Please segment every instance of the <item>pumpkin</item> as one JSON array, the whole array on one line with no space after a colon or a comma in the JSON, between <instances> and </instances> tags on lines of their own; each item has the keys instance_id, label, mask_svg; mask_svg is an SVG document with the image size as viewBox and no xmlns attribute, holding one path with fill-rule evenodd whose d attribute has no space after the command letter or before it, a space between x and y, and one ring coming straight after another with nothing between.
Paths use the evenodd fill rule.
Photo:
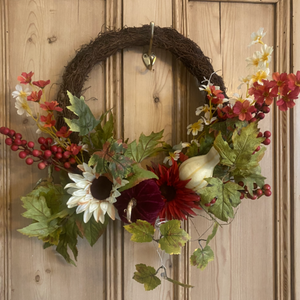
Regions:
<instances>
[{"instance_id":1,"label":"pumpkin","mask_svg":"<svg viewBox=\"0 0 300 300\"><path fill-rule=\"evenodd\" d=\"M182 180L186 180L190 179L190 180L185 187L193 190L197 191L207 185L207 183L204 178L212 177L214 168L219 162L220 156L216 149L213 146L210 151L206 155L196 156L188 159L181 164L179 168L179 178Z\"/></svg>"}]
</instances>

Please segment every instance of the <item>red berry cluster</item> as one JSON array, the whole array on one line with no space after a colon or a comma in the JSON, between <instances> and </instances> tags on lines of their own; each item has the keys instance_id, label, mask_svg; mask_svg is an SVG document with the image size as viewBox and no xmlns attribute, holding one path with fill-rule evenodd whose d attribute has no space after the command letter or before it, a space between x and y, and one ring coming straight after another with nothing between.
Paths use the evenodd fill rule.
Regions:
<instances>
[{"instance_id":1,"label":"red berry cluster","mask_svg":"<svg viewBox=\"0 0 300 300\"><path fill-rule=\"evenodd\" d=\"M53 139L41 137L37 140L40 145L40 149L34 149L35 144L31 141L27 142L26 140L22 139L22 135L20 133L16 133L15 131L5 127L0 127L0 133L7 136L5 140L5 144L11 147L11 151L19 151L19 158L24 159L27 165L31 165L35 162L38 163L38 168L42 170L49 165L54 165L55 170L59 171L61 168L70 169L76 162L74 157L69 150L67 151L61 147L53 144Z\"/></svg>"},{"instance_id":2,"label":"red berry cluster","mask_svg":"<svg viewBox=\"0 0 300 300\"><path fill-rule=\"evenodd\" d=\"M252 197L251 194L249 192L248 187L241 181L237 183L244 188L244 190L239 192L241 193L240 198L241 199L247 198L250 199L255 200L263 196L264 195L269 197L272 194L270 185L269 184L265 184L260 188L255 182L254 184L254 188L252 192L253 193Z\"/></svg>"},{"instance_id":3,"label":"red berry cluster","mask_svg":"<svg viewBox=\"0 0 300 300\"><path fill-rule=\"evenodd\" d=\"M265 139L262 143L265 145L269 145L271 142L270 138L271 136L271 132L269 131L265 131L264 133L260 132L258 133L257 137L264 137Z\"/></svg>"}]
</instances>

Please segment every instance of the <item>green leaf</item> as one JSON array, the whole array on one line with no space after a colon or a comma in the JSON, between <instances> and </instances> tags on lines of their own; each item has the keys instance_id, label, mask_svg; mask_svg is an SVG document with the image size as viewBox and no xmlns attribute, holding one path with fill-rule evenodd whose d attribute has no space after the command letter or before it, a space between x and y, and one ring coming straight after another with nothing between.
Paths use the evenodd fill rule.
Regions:
<instances>
[{"instance_id":1,"label":"green leaf","mask_svg":"<svg viewBox=\"0 0 300 300\"><path fill-rule=\"evenodd\" d=\"M191 265L196 266L200 269L203 270L204 270L210 261L214 260L214 254L210 246L206 245L203 249L197 248L199 249L196 249L192 255L191 254L190 261Z\"/></svg>"},{"instance_id":2,"label":"green leaf","mask_svg":"<svg viewBox=\"0 0 300 300\"><path fill-rule=\"evenodd\" d=\"M161 280L156 276L156 271L153 267L149 266L147 266L144 264L137 264L136 267L137 272L134 273L133 279L140 283L144 284L144 287L146 291L149 291L154 289L159 285L161 284Z\"/></svg>"},{"instance_id":3,"label":"green leaf","mask_svg":"<svg viewBox=\"0 0 300 300\"><path fill-rule=\"evenodd\" d=\"M125 190L133 187L141 182L145 180L155 178L153 179L158 179L157 175L154 173L143 168L138 164L134 164L133 166L132 164L132 169L133 175L126 178L129 182L129 183L125 185L125 186L118 189L121 192Z\"/></svg>"},{"instance_id":4,"label":"green leaf","mask_svg":"<svg viewBox=\"0 0 300 300\"><path fill-rule=\"evenodd\" d=\"M109 218L107 214L105 216L105 220L103 224L100 222L96 222L94 218L93 217L86 223L84 223L83 218L83 214L78 214L76 222L77 226L81 233L87 240L92 247L103 234L105 231L109 221Z\"/></svg>"},{"instance_id":5,"label":"green leaf","mask_svg":"<svg viewBox=\"0 0 300 300\"><path fill-rule=\"evenodd\" d=\"M200 189L199 191L201 198L201 202L205 204L206 203L210 203L213 198L217 198L216 202L211 206L208 207L204 206L202 207L207 210L213 214L219 219L227 222L229 218L234 218L234 212L232 207L236 207L240 202L240 194L239 190L242 190L242 187L235 183L230 181L224 184L220 179L216 178L206 178L205 180L210 184L204 188Z\"/></svg>"},{"instance_id":6,"label":"green leaf","mask_svg":"<svg viewBox=\"0 0 300 300\"><path fill-rule=\"evenodd\" d=\"M85 102L83 97L77 98L78 97L72 95L68 90L67 94L72 105L66 107L79 117L78 119L70 119L64 118L71 131L78 132L80 136L84 136L90 132L101 122L96 120L87 104Z\"/></svg>"},{"instance_id":7,"label":"green leaf","mask_svg":"<svg viewBox=\"0 0 300 300\"><path fill-rule=\"evenodd\" d=\"M213 239L216 234L217 230L219 226L220 225L216 222L215 221L212 232L208 237L206 241L206 245L208 245L211 240Z\"/></svg>"},{"instance_id":8,"label":"green leaf","mask_svg":"<svg viewBox=\"0 0 300 300\"><path fill-rule=\"evenodd\" d=\"M95 166L95 171L100 174L105 173L110 173L117 182L121 184L121 179L127 176L131 171L131 166L133 161L124 155L127 145L120 140L112 140L111 142L109 141L105 142L102 150L95 152L88 162L89 166Z\"/></svg>"},{"instance_id":9,"label":"green leaf","mask_svg":"<svg viewBox=\"0 0 300 300\"><path fill-rule=\"evenodd\" d=\"M163 250L169 254L180 254L181 250L181 247L183 247L187 241L191 238L188 234L187 232L180 228L180 221L178 220L171 220L161 225L160 228L161 235L164 236L159 240L159 244L162 250Z\"/></svg>"},{"instance_id":10,"label":"green leaf","mask_svg":"<svg viewBox=\"0 0 300 300\"><path fill-rule=\"evenodd\" d=\"M236 155L234 151L230 147L227 142L223 140L221 133L219 133L216 138L214 144L214 146L218 152L220 156L220 162L221 164L226 166L230 166L234 165L236 159Z\"/></svg>"},{"instance_id":11,"label":"green leaf","mask_svg":"<svg viewBox=\"0 0 300 300\"><path fill-rule=\"evenodd\" d=\"M150 242L153 240L153 236L155 231L155 229L151 224L146 221L142 220L138 220L134 223L132 223L124 226L125 230L126 230L130 233L132 233L131 240L132 241L142 243L146 242Z\"/></svg>"},{"instance_id":12,"label":"green leaf","mask_svg":"<svg viewBox=\"0 0 300 300\"><path fill-rule=\"evenodd\" d=\"M53 220L53 221L49 223L44 221L41 221L33 223L23 228L18 230L21 233L30 237L36 237L40 239L43 239L47 237L55 231L59 227L57 224L57 220Z\"/></svg>"},{"instance_id":13,"label":"green leaf","mask_svg":"<svg viewBox=\"0 0 300 300\"><path fill-rule=\"evenodd\" d=\"M126 152L126 156L130 158L139 163L140 162L146 158L156 153L162 149L157 147L158 144L161 143L160 139L162 138L163 134L163 130L157 133L152 132L149 136L145 136L142 132L139 139L139 143L137 144L136 140L129 144Z\"/></svg>"},{"instance_id":14,"label":"green leaf","mask_svg":"<svg viewBox=\"0 0 300 300\"><path fill-rule=\"evenodd\" d=\"M76 216L74 213L73 215L68 218L67 218L62 227L62 232L60 235L59 242L56 248L56 251L62 255L68 263L72 264L76 266L74 261L71 258L68 252L68 247L72 252L75 260L77 260L78 253L77 244L77 236L81 234L80 233L78 228L76 224Z\"/></svg>"}]
</instances>

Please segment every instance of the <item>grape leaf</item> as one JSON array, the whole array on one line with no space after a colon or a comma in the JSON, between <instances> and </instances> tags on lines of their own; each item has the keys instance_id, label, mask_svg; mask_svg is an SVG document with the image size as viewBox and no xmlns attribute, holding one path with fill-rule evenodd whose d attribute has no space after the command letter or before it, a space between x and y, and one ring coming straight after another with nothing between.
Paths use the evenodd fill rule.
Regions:
<instances>
[{"instance_id":1,"label":"grape leaf","mask_svg":"<svg viewBox=\"0 0 300 300\"><path fill-rule=\"evenodd\" d=\"M157 175L154 173L143 168L138 164L134 164L133 166L132 164L132 171L133 175L126 178L129 182L129 183L122 187L118 189L121 192L125 190L133 187L143 181L148 179L152 179L153 178L158 179Z\"/></svg>"},{"instance_id":2,"label":"grape leaf","mask_svg":"<svg viewBox=\"0 0 300 300\"><path fill-rule=\"evenodd\" d=\"M231 166L235 163L236 157L235 151L232 150L234 149L231 149L227 142L223 140L222 135L223 134L219 133L216 138L214 144L214 146L218 152L220 156L220 163L223 165L227 166Z\"/></svg>"},{"instance_id":3,"label":"grape leaf","mask_svg":"<svg viewBox=\"0 0 300 300\"><path fill-rule=\"evenodd\" d=\"M114 140L110 141L106 141L104 145L102 150L95 152L90 159L88 164L90 166L94 165L96 173L102 174L103 173L110 173L116 181L120 184L122 179L128 175L131 171L131 166L133 162L132 160L124 155L127 145L120 140Z\"/></svg>"},{"instance_id":4,"label":"grape leaf","mask_svg":"<svg viewBox=\"0 0 300 300\"><path fill-rule=\"evenodd\" d=\"M76 266L74 261L71 258L68 252L69 247L72 252L75 260L77 260L78 253L77 244L77 235L81 236L80 232L76 224L76 215L74 214L65 220L65 221L62 226L62 233L61 233L59 238L59 242L56 248L56 251L62 255L68 263L72 264Z\"/></svg>"},{"instance_id":5,"label":"grape leaf","mask_svg":"<svg viewBox=\"0 0 300 300\"><path fill-rule=\"evenodd\" d=\"M131 240L132 241L141 243L146 242L150 242L153 240L153 236L155 231L155 229L151 224L146 221L142 220L138 220L134 223L132 223L128 225L125 225L124 228L130 233L132 233Z\"/></svg>"},{"instance_id":6,"label":"grape leaf","mask_svg":"<svg viewBox=\"0 0 300 300\"><path fill-rule=\"evenodd\" d=\"M203 249L197 248L199 249L196 249L192 255L191 254L190 261L191 265L196 266L200 269L203 270L205 269L208 263L214 259L214 254L210 246L206 245Z\"/></svg>"},{"instance_id":7,"label":"grape leaf","mask_svg":"<svg viewBox=\"0 0 300 300\"><path fill-rule=\"evenodd\" d=\"M180 221L178 220L171 220L161 225L160 228L161 235L164 236L159 240L159 244L162 250L163 250L169 254L180 254L181 250L181 247L183 247L187 241L191 238L188 234L187 232L180 228Z\"/></svg>"},{"instance_id":8,"label":"grape leaf","mask_svg":"<svg viewBox=\"0 0 300 300\"><path fill-rule=\"evenodd\" d=\"M73 113L79 117L78 119L70 119L64 118L65 121L70 128L71 131L78 132L80 136L84 136L90 132L101 122L96 120L87 104L85 102L83 97L77 98L79 97L74 96L68 91L67 90L67 94L69 98L71 105L66 107L73 112Z\"/></svg>"},{"instance_id":9,"label":"grape leaf","mask_svg":"<svg viewBox=\"0 0 300 300\"><path fill-rule=\"evenodd\" d=\"M257 167L250 170L246 173L242 172L242 176L237 173L238 174L234 176L235 181L237 182L242 181L244 184L249 189L247 189L251 196L253 196L254 184L255 182L259 187L263 187L266 178L265 177L261 175L261 171L260 166Z\"/></svg>"},{"instance_id":10,"label":"grape leaf","mask_svg":"<svg viewBox=\"0 0 300 300\"><path fill-rule=\"evenodd\" d=\"M78 228L81 233L87 240L92 247L102 235L105 231L109 220L109 218L107 214L105 216L105 220L103 224L100 222L96 222L94 218L93 217L86 223L84 223L83 218L83 214L78 214L77 217L76 223Z\"/></svg>"},{"instance_id":11,"label":"grape leaf","mask_svg":"<svg viewBox=\"0 0 300 300\"><path fill-rule=\"evenodd\" d=\"M204 206L202 207L207 210L213 214L219 219L227 222L229 218L234 218L234 212L232 207L238 206L240 202L240 194L239 190L244 189L235 183L230 181L224 184L220 179L211 177L213 178L208 178L204 179L210 184L204 188L200 189L199 191L201 198L201 202L205 204L210 202L213 198L217 198L216 202L211 206L208 207Z\"/></svg>"},{"instance_id":12,"label":"grape leaf","mask_svg":"<svg viewBox=\"0 0 300 300\"><path fill-rule=\"evenodd\" d=\"M149 266L147 266L144 264L137 264L136 267L137 272L134 273L133 279L140 283L144 284L144 287L146 291L149 291L154 289L159 285L161 284L161 280L156 276L156 271L153 267Z\"/></svg>"},{"instance_id":13,"label":"grape leaf","mask_svg":"<svg viewBox=\"0 0 300 300\"><path fill-rule=\"evenodd\" d=\"M162 150L162 148L156 146L160 143L161 143L160 139L162 138L163 134L163 130L157 133L152 132L149 136L145 136L142 132L139 139L139 143L137 144L136 140L135 140L128 145L128 148L126 152L126 156L130 158L139 163L140 162L146 158Z\"/></svg>"}]
</instances>

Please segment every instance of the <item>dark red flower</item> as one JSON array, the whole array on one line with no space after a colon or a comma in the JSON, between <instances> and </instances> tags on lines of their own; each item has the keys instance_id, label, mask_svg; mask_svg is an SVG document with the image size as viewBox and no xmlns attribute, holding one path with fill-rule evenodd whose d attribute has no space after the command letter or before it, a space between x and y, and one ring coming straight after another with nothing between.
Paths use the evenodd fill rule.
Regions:
<instances>
[{"instance_id":1,"label":"dark red flower","mask_svg":"<svg viewBox=\"0 0 300 300\"><path fill-rule=\"evenodd\" d=\"M33 72L28 73L24 72L20 74L23 76L18 76L17 79L21 84L27 84L31 82L31 79L34 74Z\"/></svg>"},{"instance_id":2,"label":"dark red flower","mask_svg":"<svg viewBox=\"0 0 300 300\"><path fill-rule=\"evenodd\" d=\"M60 112L64 109L61 108L57 106L60 104L56 101L53 101L49 102L45 101L44 105L42 102L40 105L40 107L44 110L51 111L55 111L53 110Z\"/></svg>"},{"instance_id":3,"label":"dark red flower","mask_svg":"<svg viewBox=\"0 0 300 300\"><path fill-rule=\"evenodd\" d=\"M248 120L252 119L252 113L256 112L256 108L253 106L251 106L249 101L247 100L246 99L243 103L237 100L233 108L233 112L237 115L238 115L239 120L243 121L245 120L250 121Z\"/></svg>"},{"instance_id":4,"label":"dark red flower","mask_svg":"<svg viewBox=\"0 0 300 300\"><path fill-rule=\"evenodd\" d=\"M221 90L217 90L215 86L210 86L211 94L208 94L207 96L209 100L210 100L212 104L219 105L217 104L222 104L225 96L224 95L222 91Z\"/></svg>"},{"instance_id":5,"label":"dark red flower","mask_svg":"<svg viewBox=\"0 0 300 300\"><path fill-rule=\"evenodd\" d=\"M164 201L164 206L159 215L161 219L166 219L170 220L175 219L182 220L186 220L188 216L197 215L192 209L200 209L199 205L196 203L200 201L200 197L192 190L185 187L189 180L183 180L185 181L179 179L179 171L178 167L177 162L173 160L173 164L168 168L162 165L153 165L152 168L148 167L148 169L155 173L159 178L156 182L159 187L161 194L161 196Z\"/></svg>"},{"instance_id":6,"label":"dark red flower","mask_svg":"<svg viewBox=\"0 0 300 300\"><path fill-rule=\"evenodd\" d=\"M297 71L296 75L292 73L287 76L288 80L288 87L292 90L294 90L297 86L299 89L300 85L300 71Z\"/></svg>"},{"instance_id":7,"label":"dark red flower","mask_svg":"<svg viewBox=\"0 0 300 300\"><path fill-rule=\"evenodd\" d=\"M276 86L273 89L273 90L277 95L277 93L282 91L283 87L287 85L288 84L288 80L287 73L281 73L281 74L278 72L274 72L272 75L273 80L276 82Z\"/></svg>"},{"instance_id":8,"label":"dark red flower","mask_svg":"<svg viewBox=\"0 0 300 300\"><path fill-rule=\"evenodd\" d=\"M47 116L43 116L43 114L40 118L41 122L45 123L44 126L45 127L51 127L55 125L56 121L57 120L53 119L54 115L52 113L48 113L48 115Z\"/></svg>"},{"instance_id":9,"label":"dark red flower","mask_svg":"<svg viewBox=\"0 0 300 300\"><path fill-rule=\"evenodd\" d=\"M73 144L69 145L66 149L66 150L71 152L73 155L77 155L80 151L82 147L83 146L79 146L76 144Z\"/></svg>"},{"instance_id":10,"label":"dark red flower","mask_svg":"<svg viewBox=\"0 0 300 300\"><path fill-rule=\"evenodd\" d=\"M263 105L264 103L267 105L271 105L273 101L274 98L277 97L277 88L274 89L275 85L276 87L276 82L274 81L262 80L263 84L264 85L261 85L256 82L252 85L254 86L249 89L249 94L254 96L255 99L257 104Z\"/></svg>"},{"instance_id":11,"label":"dark red flower","mask_svg":"<svg viewBox=\"0 0 300 300\"><path fill-rule=\"evenodd\" d=\"M282 89L281 94L282 98L279 99L276 103L278 107L281 111L287 111L289 107L290 108L291 108L295 106L295 104L294 99L295 101L298 97L300 90L297 86L292 92L287 85Z\"/></svg>"},{"instance_id":12,"label":"dark red flower","mask_svg":"<svg viewBox=\"0 0 300 300\"><path fill-rule=\"evenodd\" d=\"M135 186L129 189L123 191L119 197L117 197L117 202L114 203L114 205L117 209L120 217L123 222L129 223L126 216L126 212L129 203L132 199L131 221L134 222L138 219L144 220L148 222L153 224L157 218L159 213L163 207L164 203L158 186L154 179L148 179L141 182Z\"/></svg>"},{"instance_id":13,"label":"dark red flower","mask_svg":"<svg viewBox=\"0 0 300 300\"><path fill-rule=\"evenodd\" d=\"M42 89L51 82L50 81L50 80L45 81L41 80L37 81L32 82L32 84L36 86L37 86Z\"/></svg>"}]
</instances>

